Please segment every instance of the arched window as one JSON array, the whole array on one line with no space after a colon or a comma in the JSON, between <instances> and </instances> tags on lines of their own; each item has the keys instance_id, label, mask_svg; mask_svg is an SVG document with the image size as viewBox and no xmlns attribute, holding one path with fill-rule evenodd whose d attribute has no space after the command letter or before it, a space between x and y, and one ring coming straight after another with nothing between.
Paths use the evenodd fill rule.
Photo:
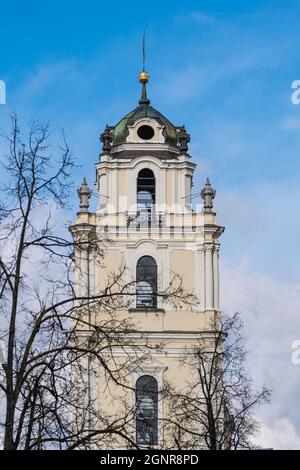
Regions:
<instances>
[{"instance_id":1,"label":"arched window","mask_svg":"<svg viewBox=\"0 0 300 470\"><path fill-rule=\"evenodd\" d=\"M137 182L137 208L141 215L145 215L144 216L150 225L151 223L151 215L153 211L153 207L155 204L155 177L151 169L145 168L140 171L138 175Z\"/></svg>"},{"instance_id":2,"label":"arched window","mask_svg":"<svg viewBox=\"0 0 300 470\"><path fill-rule=\"evenodd\" d=\"M136 306L139 308L157 308L157 268L156 261L150 256L143 256L138 260L136 268L136 291L137 297Z\"/></svg>"},{"instance_id":3,"label":"arched window","mask_svg":"<svg viewBox=\"0 0 300 470\"><path fill-rule=\"evenodd\" d=\"M136 443L139 445L158 445L158 386L157 381L154 377L147 375L139 377L136 383Z\"/></svg>"}]
</instances>

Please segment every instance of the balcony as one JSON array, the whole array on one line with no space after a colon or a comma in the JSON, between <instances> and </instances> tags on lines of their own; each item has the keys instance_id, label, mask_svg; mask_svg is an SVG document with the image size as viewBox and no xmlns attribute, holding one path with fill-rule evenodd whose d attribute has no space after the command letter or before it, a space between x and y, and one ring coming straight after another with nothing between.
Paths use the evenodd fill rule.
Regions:
<instances>
[{"instance_id":1,"label":"balcony","mask_svg":"<svg viewBox=\"0 0 300 470\"><path fill-rule=\"evenodd\" d=\"M146 211L138 211L134 212L126 211L125 214L127 228L134 228L138 229L143 228L148 228L152 227L157 228L161 228L166 226L166 212L162 212L150 211L144 210Z\"/></svg>"}]
</instances>

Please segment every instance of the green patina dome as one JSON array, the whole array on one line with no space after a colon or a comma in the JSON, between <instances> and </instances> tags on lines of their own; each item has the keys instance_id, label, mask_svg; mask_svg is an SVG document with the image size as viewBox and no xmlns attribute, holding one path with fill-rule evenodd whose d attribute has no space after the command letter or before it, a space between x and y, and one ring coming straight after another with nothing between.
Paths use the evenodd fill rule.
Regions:
<instances>
[{"instance_id":1,"label":"green patina dome","mask_svg":"<svg viewBox=\"0 0 300 470\"><path fill-rule=\"evenodd\" d=\"M128 134L127 125L133 125L136 120L143 118L151 118L157 121L159 124L164 126L163 134L165 137L165 141L170 144L175 145L177 144L178 138L177 132L175 126L164 116L158 111L151 106L145 104L141 104L134 109L118 122L113 131L113 145L119 145L126 142L126 138Z\"/></svg>"}]
</instances>

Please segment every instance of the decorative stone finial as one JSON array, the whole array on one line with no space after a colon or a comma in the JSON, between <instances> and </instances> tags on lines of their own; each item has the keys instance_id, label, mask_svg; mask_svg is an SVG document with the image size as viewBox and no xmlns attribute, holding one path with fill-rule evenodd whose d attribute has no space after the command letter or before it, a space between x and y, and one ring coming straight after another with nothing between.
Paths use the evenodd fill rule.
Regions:
<instances>
[{"instance_id":1,"label":"decorative stone finial","mask_svg":"<svg viewBox=\"0 0 300 470\"><path fill-rule=\"evenodd\" d=\"M106 125L104 132L101 134L100 139L103 143L103 147L102 145L103 152L110 152L111 148L112 137L111 134L112 127Z\"/></svg>"},{"instance_id":2,"label":"decorative stone finial","mask_svg":"<svg viewBox=\"0 0 300 470\"><path fill-rule=\"evenodd\" d=\"M84 176L83 182L81 186L77 191L80 202L79 207L80 205L80 213L84 213L88 212L89 204L89 200L91 196L92 192L93 191L89 188L85 177Z\"/></svg>"},{"instance_id":3,"label":"decorative stone finial","mask_svg":"<svg viewBox=\"0 0 300 470\"><path fill-rule=\"evenodd\" d=\"M187 132L184 125L180 128L179 129L179 143L180 149L182 153L187 153L188 151L188 144L190 141L190 134L188 133Z\"/></svg>"},{"instance_id":4,"label":"decorative stone finial","mask_svg":"<svg viewBox=\"0 0 300 470\"><path fill-rule=\"evenodd\" d=\"M213 205L213 200L215 197L216 191L212 188L208 177L206 180L206 182L204 187L201 191L201 196L204 202L203 208L203 212L209 214L216 214L212 211Z\"/></svg>"}]
</instances>

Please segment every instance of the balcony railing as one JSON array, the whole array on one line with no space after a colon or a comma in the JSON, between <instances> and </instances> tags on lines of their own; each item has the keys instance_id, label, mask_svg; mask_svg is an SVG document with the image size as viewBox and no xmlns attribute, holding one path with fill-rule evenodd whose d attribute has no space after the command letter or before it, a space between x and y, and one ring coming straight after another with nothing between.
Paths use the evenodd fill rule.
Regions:
<instances>
[{"instance_id":1,"label":"balcony railing","mask_svg":"<svg viewBox=\"0 0 300 470\"><path fill-rule=\"evenodd\" d=\"M161 228L166 225L166 212L146 211L138 211L134 212L126 211L125 216L128 229L129 228L149 228L147 227Z\"/></svg>"}]
</instances>

